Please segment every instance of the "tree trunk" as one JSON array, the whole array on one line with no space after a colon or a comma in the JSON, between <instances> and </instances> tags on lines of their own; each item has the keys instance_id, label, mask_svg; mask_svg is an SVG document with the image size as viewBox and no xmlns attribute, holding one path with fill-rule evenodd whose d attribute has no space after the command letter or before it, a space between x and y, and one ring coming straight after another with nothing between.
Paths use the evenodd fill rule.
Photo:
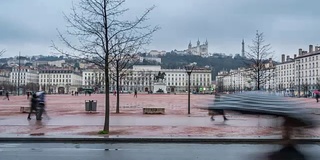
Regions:
<instances>
[{"instance_id":1,"label":"tree trunk","mask_svg":"<svg viewBox=\"0 0 320 160\"><path fill-rule=\"evenodd\" d=\"M120 61L116 60L116 86L117 90L116 88L117 92L117 96L116 109L116 113L120 113L119 108L120 104L118 103L120 102L119 95L120 95L119 92L120 91L119 84L119 79L120 81L119 74L119 62Z\"/></svg>"},{"instance_id":2,"label":"tree trunk","mask_svg":"<svg viewBox=\"0 0 320 160\"><path fill-rule=\"evenodd\" d=\"M105 59L105 117L104 128L103 130L107 132L109 132L109 119L110 105L109 88L109 79L108 62L106 57Z\"/></svg>"},{"instance_id":3,"label":"tree trunk","mask_svg":"<svg viewBox=\"0 0 320 160\"><path fill-rule=\"evenodd\" d=\"M104 61L105 66L104 70L105 74L105 117L104 128L103 130L108 133L109 133L109 122L110 116L110 103L109 86L109 61L108 63L109 55L109 39L108 35L107 12L107 3L105 0L103 4L103 10L104 26L105 36L104 34L105 44L105 49L104 47L105 53Z\"/></svg>"}]
</instances>

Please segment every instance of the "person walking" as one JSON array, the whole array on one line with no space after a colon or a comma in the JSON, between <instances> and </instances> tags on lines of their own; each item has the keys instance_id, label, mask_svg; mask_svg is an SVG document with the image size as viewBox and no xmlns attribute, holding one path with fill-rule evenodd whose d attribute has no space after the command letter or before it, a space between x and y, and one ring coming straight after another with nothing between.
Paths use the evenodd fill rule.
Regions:
<instances>
[{"instance_id":1,"label":"person walking","mask_svg":"<svg viewBox=\"0 0 320 160\"><path fill-rule=\"evenodd\" d=\"M50 117L48 116L46 108L47 108L45 99L46 93L44 92L39 92L36 94L38 94L37 98L39 107L42 107L42 112L43 110L42 114L48 119L50 119Z\"/></svg>"},{"instance_id":2,"label":"person walking","mask_svg":"<svg viewBox=\"0 0 320 160\"><path fill-rule=\"evenodd\" d=\"M30 117L33 112L34 111L35 111L34 114L36 114L37 110L37 108L38 102L37 97L35 93L32 95L31 101L31 105L29 113L27 119L30 120L31 120L31 117Z\"/></svg>"},{"instance_id":3,"label":"person walking","mask_svg":"<svg viewBox=\"0 0 320 160\"><path fill-rule=\"evenodd\" d=\"M320 94L318 89L318 92L316 92L316 95L315 95L317 103L319 102Z\"/></svg>"},{"instance_id":4,"label":"person walking","mask_svg":"<svg viewBox=\"0 0 320 160\"><path fill-rule=\"evenodd\" d=\"M134 93L134 97L137 98L137 90L135 88Z\"/></svg>"},{"instance_id":5,"label":"person walking","mask_svg":"<svg viewBox=\"0 0 320 160\"><path fill-rule=\"evenodd\" d=\"M27 92L27 98L28 100L30 96L30 92Z\"/></svg>"},{"instance_id":6,"label":"person walking","mask_svg":"<svg viewBox=\"0 0 320 160\"><path fill-rule=\"evenodd\" d=\"M224 120L224 121L228 120L226 117L225 111L222 109L215 109L211 111L209 111L210 116L211 114L211 119L212 121L216 120L214 118L215 114L220 115L222 115ZM221 98L221 95L218 93L215 94L215 98L214 102L219 102Z\"/></svg>"},{"instance_id":7,"label":"person walking","mask_svg":"<svg viewBox=\"0 0 320 160\"><path fill-rule=\"evenodd\" d=\"M9 92L7 90L6 95L6 97L2 100L8 99L9 102Z\"/></svg>"}]
</instances>

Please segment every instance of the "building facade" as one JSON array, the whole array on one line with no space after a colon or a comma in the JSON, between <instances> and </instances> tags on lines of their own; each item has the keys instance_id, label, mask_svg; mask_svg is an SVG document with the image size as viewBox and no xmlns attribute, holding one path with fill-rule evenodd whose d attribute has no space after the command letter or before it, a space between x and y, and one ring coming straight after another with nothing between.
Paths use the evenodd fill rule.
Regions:
<instances>
[{"instance_id":1,"label":"building facade","mask_svg":"<svg viewBox=\"0 0 320 160\"><path fill-rule=\"evenodd\" d=\"M188 77L185 69L163 69L158 65L134 65L132 69L121 72L120 77L121 77L119 83L120 91L127 92L133 92L135 89L139 92L153 92L154 88L154 84L158 81L154 78L160 73L165 73L164 79L160 81L165 83L167 92L187 92ZM211 90L211 70L198 68L193 71L191 75L191 90L197 92L202 92ZM96 85L102 91L104 91L104 75L103 71L99 70L93 70L92 69L83 71L82 76L83 74L82 83L83 87L87 87L92 88ZM114 76L109 74L109 80L110 84L109 91L113 92L116 88L116 81Z\"/></svg>"},{"instance_id":2,"label":"building facade","mask_svg":"<svg viewBox=\"0 0 320 160\"><path fill-rule=\"evenodd\" d=\"M231 70L228 72L229 71L224 71L218 72L218 74L216 77L217 84L216 87L216 91L220 92L227 91L237 91L254 90L256 86L256 82L253 80L252 79L250 75L253 73L252 70L245 68L239 68L237 69Z\"/></svg>"},{"instance_id":3,"label":"building facade","mask_svg":"<svg viewBox=\"0 0 320 160\"><path fill-rule=\"evenodd\" d=\"M16 68L12 68L12 70L10 74L10 81L13 85L18 86L24 86L30 83L34 83L37 84L39 80L39 78L38 71L32 68L24 67L14 67Z\"/></svg>"},{"instance_id":4,"label":"building facade","mask_svg":"<svg viewBox=\"0 0 320 160\"><path fill-rule=\"evenodd\" d=\"M239 69L235 69L228 71L224 71L218 72L218 75L216 76L217 86L217 91L221 92L224 91L237 91L256 90L257 88L257 83L258 83L255 77L257 77L257 76L253 69L247 68L237 68ZM276 89L277 76L276 67L273 63L272 59L268 59L270 60L262 65L264 65L263 70L260 71L259 76L260 80L259 81L259 86L261 90L275 91Z\"/></svg>"},{"instance_id":5,"label":"building facade","mask_svg":"<svg viewBox=\"0 0 320 160\"><path fill-rule=\"evenodd\" d=\"M92 69L87 69L82 72L82 87L85 88L94 89L99 92L104 92L105 90L105 72L100 69L94 68Z\"/></svg>"},{"instance_id":6,"label":"building facade","mask_svg":"<svg viewBox=\"0 0 320 160\"><path fill-rule=\"evenodd\" d=\"M312 94L314 90L320 89L320 74L319 76L320 68L320 46L317 46L313 47L313 45L309 45L309 52L299 49L298 56L294 58L294 62L295 66L294 65L295 71L295 82L296 90L300 90L300 95L308 95Z\"/></svg>"},{"instance_id":7,"label":"building facade","mask_svg":"<svg viewBox=\"0 0 320 160\"><path fill-rule=\"evenodd\" d=\"M300 48L298 52L298 56L296 53L292 58L290 56L282 54L281 58L281 62L275 65L273 64L266 67L266 72L265 83L263 83L262 89L276 91L280 92L289 90L291 92L296 96L300 95L303 96L308 96L313 95L313 91L320 89L320 46L309 45L309 51L305 51ZM216 78L218 87L221 86L220 88L224 88L224 90L232 90L229 88L234 88L236 87L231 87L233 82L235 84L232 86L237 86L237 81L233 79L237 78L238 73L232 70L229 72L219 72ZM254 82L255 81L248 76L246 81ZM240 80L240 86L244 85ZM247 85L244 86L248 87Z\"/></svg>"},{"instance_id":8,"label":"building facade","mask_svg":"<svg viewBox=\"0 0 320 160\"><path fill-rule=\"evenodd\" d=\"M39 89L48 93L59 94L67 94L72 92L73 91L78 91L78 88L81 87L82 83L82 77L80 73L69 69L56 68L58 69L52 69L40 70L39 73L39 82L38 82L40 87Z\"/></svg>"},{"instance_id":9,"label":"building facade","mask_svg":"<svg viewBox=\"0 0 320 160\"><path fill-rule=\"evenodd\" d=\"M162 72L165 72L166 76L167 92L187 92L188 90L188 74L187 74L185 69L163 69ZM190 76L190 90L193 92L209 92L212 90L211 85L212 74L211 73L211 69L207 68L195 68L192 72Z\"/></svg>"}]
</instances>

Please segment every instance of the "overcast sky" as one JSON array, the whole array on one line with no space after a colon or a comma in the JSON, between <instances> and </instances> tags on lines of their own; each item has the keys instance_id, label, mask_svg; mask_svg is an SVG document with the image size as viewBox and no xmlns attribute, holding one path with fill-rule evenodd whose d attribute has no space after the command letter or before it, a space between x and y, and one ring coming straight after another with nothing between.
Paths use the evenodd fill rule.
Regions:
<instances>
[{"instance_id":1,"label":"overcast sky","mask_svg":"<svg viewBox=\"0 0 320 160\"><path fill-rule=\"evenodd\" d=\"M247 45L251 43L251 39L254 37L256 30L264 32L266 42L272 44L272 49L275 53L276 60L279 60L281 54L288 54L292 56L298 52L298 48L308 49L309 44L315 45L320 44L319 36L320 30L320 15L319 11L320 1L316 0L210 0L127 0L126 6L130 8L130 15L140 14L148 7L156 5L155 9L150 15L149 25L159 25L162 29L154 34L152 43L144 48L150 50L152 49L170 51L175 49L182 50L186 49L190 40L194 46L199 38L202 43L207 39L209 43L209 53L217 52L229 54L241 53L241 42L243 38ZM65 30L66 23L63 17L63 12L68 13L72 4L72 0L1 0L0 3L0 49L6 49L5 57L17 55L20 50L22 55L48 55L52 50L50 47L52 40L59 44L56 29ZM73 0L75 4L77 0Z\"/></svg>"}]
</instances>

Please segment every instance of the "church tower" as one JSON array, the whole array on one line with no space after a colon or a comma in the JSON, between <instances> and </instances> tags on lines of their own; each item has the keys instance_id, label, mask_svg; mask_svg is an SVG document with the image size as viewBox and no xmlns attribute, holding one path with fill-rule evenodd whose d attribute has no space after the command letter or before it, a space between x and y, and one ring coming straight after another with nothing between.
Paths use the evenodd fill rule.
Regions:
<instances>
[{"instance_id":1,"label":"church tower","mask_svg":"<svg viewBox=\"0 0 320 160\"><path fill-rule=\"evenodd\" d=\"M244 39L242 39L242 49L241 54L242 52L242 57L245 57L245 49L244 45L245 45Z\"/></svg>"},{"instance_id":2,"label":"church tower","mask_svg":"<svg viewBox=\"0 0 320 160\"><path fill-rule=\"evenodd\" d=\"M189 51L192 47L191 41L190 40L188 47Z\"/></svg>"}]
</instances>

